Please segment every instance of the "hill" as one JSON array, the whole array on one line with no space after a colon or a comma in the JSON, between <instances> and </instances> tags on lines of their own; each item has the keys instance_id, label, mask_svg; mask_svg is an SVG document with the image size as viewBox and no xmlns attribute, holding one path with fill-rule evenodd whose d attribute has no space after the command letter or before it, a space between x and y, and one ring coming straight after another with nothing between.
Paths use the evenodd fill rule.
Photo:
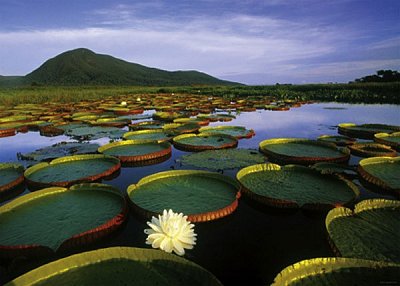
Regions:
<instances>
[{"instance_id":1,"label":"hill","mask_svg":"<svg viewBox=\"0 0 400 286\"><path fill-rule=\"evenodd\" d=\"M68 51L48 60L37 69L26 75L22 80L25 85L73 86L86 85L110 85L121 86L125 85L146 86L167 86L198 85L237 85L238 83L231 82L218 79L207 74L196 71L167 71L159 69L147 67L139 64L129 62L107 55L97 54L90 50L82 48Z\"/></svg>"}]
</instances>

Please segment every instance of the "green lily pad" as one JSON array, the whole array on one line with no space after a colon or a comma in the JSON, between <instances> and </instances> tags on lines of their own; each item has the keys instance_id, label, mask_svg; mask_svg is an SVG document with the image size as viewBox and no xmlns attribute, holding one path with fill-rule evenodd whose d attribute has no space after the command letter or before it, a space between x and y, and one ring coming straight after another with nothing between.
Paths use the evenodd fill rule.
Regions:
<instances>
[{"instance_id":1,"label":"green lily pad","mask_svg":"<svg viewBox=\"0 0 400 286\"><path fill-rule=\"evenodd\" d=\"M188 220L196 222L213 220L230 214L237 208L240 191L240 185L232 178L216 173L204 171L192 170L175 170L157 173L141 179L137 184L133 184L129 186L127 192L135 211L147 217L162 213L164 209L172 209L176 212L181 212L188 216Z\"/></svg>"},{"instance_id":2,"label":"green lily pad","mask_svg":"<svg viewBox=\"0 0 400 286\"><path fill-rule=\"evenodd\" d=\"M348 146L349 149L351 153L352 154L356 156L365 157L393 157L397 156L397 152L388 146L381 144L377 143L363 142L361 143L356 143L352 145Z\"/></svg>"},{"instance_id":3,"label":"green lily pad","mask_svg":"<svg viewBox=\"0 0 400 286\"><path fill-rule=\"evenodd\" d=\"M242 149L222 149L220 150L209 150L201 152L185 155L182 156L180 162L184 165L191 165L197 167L211 169L213 170L241 168L259 163L265 163L265 157L256 150Z\"/></svg>"},{"instance_id":4,"label":"green lily pad","mask_svg":"<svg viewBox=\"0 0 400 286\"><path fill-rule=\"evenodd\" d=\"M49 263L31 271L11 281L8 285L20 286L35 285L80 285L84 286L101 285L180 285L184 286L191 285L203 285L218 286L222 285L215 276L200 266L188 260L178 256L157 250L128 247L112 247L77 254Z\"/></svg>"},{"instance_id":5,"label":"green lily pad","mask_svg":"<svg viewBox=\"0 0 400 286\"><path fill-rule=\"evenodd\" d=\"M188 151L194 151L213 150L218 149L233 148L237 146L238 142L236 138L229 135L223 134L183 134L173 138L173 143L176 148Z\"/></svg>"},{"instance_id":6,"label":"green lily pad","mask_svg":"<svg viewBox=\"0 0 400 286\"><path fill-rule=\"evenodd\" d=\"M137 130L162 129L165 123L160 121L142 121L144 122L134 123L129 125L129 129L132 130Z\"/></svg>"},{"instance_id":7,"label":"green lily pad","mask_svg":"<svg viewBox=\"0 0 400 286\"><path fill-rule=\"evenodd\" d=\"M116 157L122 161L120 162L136 162L156 159L161 157L170 156L171 152L171 144L168 142L161 142L150 140L125 140L107 144L102 146L98 148L98 152L107 155Z\"/></svg>"},{"instance_id":8,"label":"green lily pad","mask_svg":"<svg viewBox=\"0 0 400 286\"><path fill-rule=\"evenodd\" d=\"M31 187L58 186L69 186L75 183L94 181L110 175L120 169L120 161L115 157L98 154L94 154L90 155L77 155L62 157L53 160L49 163L45 162L37 164L27 169L24 174L26 181Z\"/></svg>"},{"instance_id":9,"label":"green lily pad","mask_svg":"<svg viewBox=\"0 0 400 286\"><path fill-rule=\"evenodd\" d=\"M0 193L6 192L7 191L17 186L23 182L24 180L24 169L22 165L11 163L0 163Z\"/></svg>"},{"instance_id":10,"label":"green lily pad","mask_svg":"<svg viewBox=\"0 0 400 286\"><path fill-rule=\"evenodd\" d=\"M128 140L153 140L161 142L164 141L169 141L173 137L170 135L165 131L161 129L155 129L153 130L143 130L131 131L127 132L123 135L123 139Z\"/></svg>"},{"instance_id":11,"label":"green lily pad","mask_svg":"<svg viewBox=\"0 0 400 286\"><path fill-rule=\"evenodd\" d=\"M177 136L176 135L191 133L197 132L200 128L200 125L192 122L193 123L172 123L166 124L163 126L163 130L169 134Z\"/></svg>"},{"instance_id":12,"label":"green lily pad","mask_svg":"<svg viewBox=\"0 0 400 286\"><path fill-rule=\"evenodd\" d=\"M400 152L400 132L395 132L390 134L386 133L378 133L374 135L374 141L378 143L383 144L390 146L399 152Z\"/></svg>"},{"instance_id":13,"label":"green lily pad","mask_svg":"<svg viewBox=\"0 0 400 286\"><path fill-rule=\"evenodd\" d=\"M225 122L230 121L236 118L236 116L228 114L199 114L197 117L197 118L206 119L212 122L220 121Z\"/></svg>"},{"instance_id":14,"label":"green lily pad","mask_svg":"<svg viewBox=\"0 0 400 286\"><path fill-rule=\"evenodd\" d=\"M245 138L250 138L255 135L254 130L250 129L246 129L245 127L239 126L210 126L208 127L203 127L199 129L200 134L201 133L210 133L225 134L230 135L238 139Z\"/></svg>"},{"instance_id":15,"label":"green lily pad","mask_svg":"<svg viewBox=\"0 0 400 286\"><path fill-rule=\"evenodd\" d=\"M289 266L280 272L275 278L272 286L284 285L293 286L306 286L323 285L327 286L348 285L355 285L374 286L384 284L383 281L388 281L388 285L399 280L400 264L390 263L360 259L338 257L338 258L328 257L330 258L316 258L302 261Z\"/></svg>"},{"instance_id":16,"label":"green lily pad","mask_svg":"<svg viewBox=\"0 0 400 286\"><path fill-rule=\"evenodd\" d=\"M356 139L345 136L335 135L322 135L317 138L317 140L319 140L325 142L333 143L338 146L345 146L350 145L356 142Z\"/></svg>"},{"instance_id":17,"label":"green lily pad","mask_svg":"<svg viewBox=\"0 0 400 286\"><path fill-rule=\"evenodd\" d=\"M241 169L237 174L237 178L244 187L244 193L253 199L267 205L286 208L324 209L351 203L358 197L359 191L355 185L349 181L333 175L323 174L317 171L307 167L296 165L281 166L274 164L258 164Z\"/></svg>"},{"instance_id":18,"label":"green lily pad","mask_svg":"<svg viewBox=\"0 0 400 286\"><path fill-rule=\"evenodd\" d=\"M65 135L75 138L79 140L93 140L102 138L107 137L113 139L117 139L122 138L122 137L125 132L125 131L115 127L92 126L80 126L78 125L77 127L73 127L65 131ZM64 128L66 128L62 126L58 127Z\"/></svg>"},{"instance_id":19,"label":"green lily pad","mask_svg":"<svg viewBox=\"0 0 400 286\"><path fill-rule=\"evenodd\" d=\"M351 153L346 149L338 149L334 144L313 140L298 138L275 138L266 140L259 143L259 147L261 152L267 155L269 161L280 164L294 164L309 165L321 162L330 162L339 163L348 162Z\"/></svg>"},{"instance_id":20,"label":"green lily pad","mask_svg":"<svg viewBox=\"0 0 400 286\"><path fill-rule=\"evenodd\" d=\"M397 244L400 240L400 201L381 199L371 199L362 201L356 205L354 211L347 208L337 208L330 211L326 218L326 226L331 242L332 246L337 253L345 257L348 257L381 261L400 263L400 249Z\"/></svg>"},{"instance_id":21,"label":"green lily pad","mask_svg":"<svg viewBox=\"0 0 400 286\"><path fill-rule=\"evenodd\" d=\"M8 255L28 253L36 248L44 248L55 252L62 247L67 248L82 244L86 244L106 235L120 226L127 217L127 206L124 197L118 190L111 186L102 184L79 184L70 188L54 187L44 189L19 197L0 207L0 247L4 255Z\"/></svg>"},{"instance_id":22,"label":"green lily pad","mask_svg":"<svg viewBox=\"0 0 400 286\"><path fill-rule=\"evenodd\" d=\"M342 123L338 125L338 131L340 134L355 138L368 139L374 139L374 135L377 133L391 133L400 131L400 126L381 124L365 124L357 125L353 123Z\"/></svg>"},{"instance_id":23,"label":"green lily pad","mask_svg":"<svg viewBox=\"0 0 400 286\"><path fill-rule=\"evenodd\" d=\"M157 112L153 114L153 119L157 120L166 121L172 122L173 120L178 118L185 117L185 115L181 113L177 112Z\"/></svg>"},{"instance_id":24,"label":"green lily pad","mask_svg":"<svg viewBox=\"0 0 400 286\"><path fill-rule=\"evenodd\" d=\"M73 142L61 142L48 147L42 148L30 153L21 154L21 159L28 160L40 161L44 161L70 155L87 154L97 153L98 144L83 143Z\"/></svg>"},{"instance_id":25,"label":"green lily pad","mask_svg":"<svg viewBox=\"0 0 400 286\"><path fill-rule=\"evenodd\" d=\"M392 193L396 195L400 195L400 181L399 177L400 171L400 157L373 157L360 160L358 168L358 172L362 180L361 181L362 184L372 188L372 190L384 191Z\"/></svg>"},{"instance_id":26,"label":"green lily pad","mask_svg":"<svg viewBox=\"0 0 400 286\"><path fill-rule=\"evenodd\" d=\"M310 167L324 174L338 174L351 177L354 178L357 176L357 172L355 168L346 165L326 162L321 162L313 165Z\"/></svg>"}]
</instances>

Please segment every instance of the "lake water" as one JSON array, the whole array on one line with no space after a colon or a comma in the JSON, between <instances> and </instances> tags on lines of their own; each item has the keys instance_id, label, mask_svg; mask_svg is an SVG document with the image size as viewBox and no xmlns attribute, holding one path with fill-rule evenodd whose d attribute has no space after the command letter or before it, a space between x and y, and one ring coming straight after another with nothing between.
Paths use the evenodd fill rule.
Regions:
<instances>
[{"instance_id":1,"label":"lake water","mask_svg":"<svg viewBox=\"0 0 400 286\"><path fill-rule=\"evenodd\" d=\"M268 285L283 268L298 261L311 258L334 256L328 244L325 226L325 213L309 213L301 211L284 212L263 207L250 201L242 196L237 209L234 213L224 218L211 222L196 224L195 230L198 235L197 244L193 250L186 251L185 257L199 264L211 272L225 285ZM337 135L337 124L351 121L356 124L373 123L400 125L400 105L355 105L332 103L314 103L284 111L262 111L235 113L236 119L229 122L213 122L209 126L224 125L236 125L254 129L256 135L250 139L240 139L238 148L258 148L258 143L266 139L281 137L297 137L315 139L321 135ZM63 141L74 141L65 136L50 137L41 137L38 132L31 132L10 137L0 138L0 162L17 161L17 152L25 153ZM135 183L143 177L161 171L175 169L192 168L187 166L181 166L177 160L181 156L188 153L173 148L171 159L156 165L140 167L123 167L118 177L104 183L114 185L124 192L130 184ZM146 235L142 232L147 226L145 220L130 213L129 221L119 232L104 240L83 250L112 246L150 247L145 243ZM22 259L11 264L2 261L2 270L5 281L47 262L68 254L58 254L47 259L32 261ZM361 188L361 199L381 196ZM349 165L356 165L361 158L352 156ZM238 170L228 170L223 174L234 177ZM101 144L109 143L107 138L93 141Z\"/></svg>"}]
</instances>

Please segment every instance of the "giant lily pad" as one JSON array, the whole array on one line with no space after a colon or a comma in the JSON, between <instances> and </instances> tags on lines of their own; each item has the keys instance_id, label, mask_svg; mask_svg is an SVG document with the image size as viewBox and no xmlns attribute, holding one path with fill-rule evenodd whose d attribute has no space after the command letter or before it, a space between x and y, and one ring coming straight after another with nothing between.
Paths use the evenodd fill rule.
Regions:
<instances>
[{"instance_id":1,"label":"giant lily pad","mask_svg":"<svg viewBox=\"0 0 400 286\"><path fill-rule=\"evenodd\" d=\"M49 285L150 285L208 285L212 286L217 285L223 285L211 273L198 265L188 260L178 256L157 250L128 247L112 247L77 254L49 263L31 271L11 281L8 285L20 286Z\"/></svg>"},{"instance_id":2,"label":"giant lily pad","mask_svg":"<svg viewBox=\"0 0 400 286\"><path fill-rule=\"evenodd\" d=\"M61 157L70 155L87 154L96 153L99 146L98 144L83 143L73 142L61 142L51 146L39 149L33 152L20 155L22 159L27 160L44 161Z\"/></svg>"},{"instance_id":3,"label":"giant lily pad","mask_svg":"<svg viewBox=\"0 0 400 286\"><path fill-rule=\"evenodd\" d=\"M123 135L123 139L130 140L153 140L161 142L164 141L168 141L173 138L172 137L171 135L167 134L167 132L161 129L155 129L151 130L143 130L131 131L127 132Z\"/></svg>"},{"instance_id":4,"label":"giant lily pad","mask_svg":"<svg viewBox=\"0 0 400 286\"><path fill-rule=\"evenodd\" d=\"M306 286L323 285L327 286L348 285L358 285L373 286L382 284L383 281L393 282L398 280L400 271L400 264L350 258L330 258L316 258L299 262L287 267L276 276L272 285L277 286L284 285L293 286L297 285L302 286Z\"/></svg>"},{"instance_id":5,"label":"giant lily pad","mask_svg":"<svg viewBox=\"0 0 400 286\"><path fill-rule=\"evenodd\" d=\"M388 146L382 144L376 143L363 142L361 143L356 143L347 147L350 149L351 154L362 157L393 157L397 156L397 152Z\"/></svg>"},{"instance_id":6,"label":"giant lily pad","mask_svg":"<svg viewBox=\"0 0 400 286\"><path fill-rule=\"evenodd\" d=\"M358 171L361 178L361 182L373 190L395 193L394 194L400 196L400 157L390 158L392 157L373 157L364 159L359 162Z\"/></svg>"},{"instance_id":7,"label":"giant lily pad","mask_svg":"<svg viewBox=\"0 0 400 286\"><path fill-rule=\"evenodd\" d=\"M173 143L176 148L188 151L197 151L210 150L230 148L236 147L238 143L237 139L229 135L223 134L183 134L173 138Z\"/></svg>"},{"instance_id":8,"label":"giant lily pad","mask_svg":"<svg viewBox=\"0 0 400 286\"><path fill-rule=\"evenodd\" d=\"M171 154L171 144L167 142L159 142L152 140L125 140L111 143L104 145L98 148L98 152L107 155L114 156L118 158L123 162L136 162L156 159L157 158L168 156Z\"/></svg>"},{"instance_id":9,"label":"giant lily pad","mask_svg":"<svg viewBox=\"0 0 400 286\"><path fill-rule=\"evenodd\" d=\"M400 201L381 199L373 199L371 200L364 200L356 205L354 211L347 208L337 208L330 211L326 218L326 226L333 249L340 255L347 257L399 263L400 263L400 249L397 244L400 240Z\"/></svg>"},{"instance_id":10,"label":"giant lily pad","mask_svg":"<svg viewBox=\"0 0 400 286\"><path fill-rule=\"evenodd\" d=\"M73 127L65 131L65 135L70 136L79 140L93 140L101 138L108 137L112 139L117 139L122 137L125 132L125 131L115 127L92 126L76 126L78 127ZM66 127L60 126L58 127L62 128Z\"/></svg>"},{"instance_id":11,"label":"giant lily pad","mask_svg":"<svg viewBox=\"0 0 400 286\"><path fill-rule=\"evenodd\" d=\"M262 141L259 145L260 151L267 155L269 161L280 164L296 164L309 165L320 162L330 162L339 163L348 162L351 153L346 149L338 149L334 144L313 140L297 138L276 138Z\"/></svg>"},{"instance_id":12,"label":"giant lily pad","mask_svg":"<svg viewBox=\"0 0 400 286\"><path fill-rule=\"evenodd\" d=\"M17 198L11 202L0 207L0 230L2 234L0 238L0 253L6 256L27 255L35 253L50 253L61 248L65 249L84 244L90 243L120 227L127 215L127 206L123 195L116 189L111 186L102 184L81 184L73 186L69 189L58 187L47 188Z\"/></svg>"},{"instance_id":13,"label":"giant lily pad","mask_svg":"<svg viewBox=\"0 0 400 286\"><path fill-rule=\"evenodd\" d=\"M225 134L230 135L238 139L245 138L250 138L255 135L255 133L253 129L246 129L245 127L239 126L210 126L208 127L203 127L199 129L200 134L201 133L212 133Z\"/></svg>"},{"instance_id":14,"label":"giant lily pad","mask_svg":"<svg viewBox=\"0 0 400 286\"><path fill-rule=\"evenodd\" d=\"M24 169L22 165L11 163L0 163L0 199L7 198L9 197L8 191L11 190L17 186L24 182Z\"/></svg>"},{"instance_id":15,"label":"giant lily pad","mask_svg":"<svg viewBox=\"0 0 400 286\"><path fill-rule=\"evenodd\" d=\"M223 149L219 150L209 150L201 152L181 156L181 163L184 165L191 165L197 167L211 169L213 170L242 168L248 166L256 164L265 162L265 157L256 150L242 149Z\"/></svg>"},{"instance_id":16,"label":"giant lily pad","mask_svg":"<svg viewBox=\"0 0 400 286\"><path fill-rule=\"evenodd\" d=\"M129 186L127 191L130 199L135 210L146 217L162 213L164 209L172 209L176 212L181 212L188 216L189 220L195 222L214 220L228 215L234 211L237 207L240 194L240 185L232 178L216 173L204 171L192 170L175 170L157 173L141 179L137 184L133 184Z\"/></svg>"},{"instance_id":17,"label":"giant lily pad","mask_svg":"<svg viewBox=\"0 0 400 286\"><path fill-rule=\"evenodd\" d=\"M295 165L280 166L275 164L259 164L244 168L237 173L237 178L244 187L244 193L253 199L267 205L286 208L324 209L351 203L358 197L359 191L353 183L340 177L328 174L322 174L317 171L307 167Z\"/></svg>"},{"instance_id":18,"label":"giant lily pad","mask_svg":"<svg viewBox=\"0 0 400 286\"><path fill-rule=\"evenodd\" d=\"M36 188L36 187L53 186L70 186L75 183L96 181L97 180L110 175L120 169L120 161L115 157L98 154L93 154L91 155L77 155L61 157L53 160L49 163L45 162L37 164L27 169L24 174L25 177L29 186Z\"/></svg>"},{"instance_id":19,"label":"giant lily pad","mask_svg":"<svg viewBox=\"0 0 400 286\"><path fill-rule=\"evenodd\" d=\"M400 131L400 126L389 125L383 124L365 124L357 125L353 123L342 123L338 125L338 131L340 134L355 138L368 139L373 139L375 134L378 133L391 133Z\"/></svg>"},{"instance_id":20,"label":"giant lily pad","mask_svg":"<svg viewBox=\"0 0 400 286\"><path fill-rule=\"evenodd\" d=\"M384 144L390 146L396 150L400 152L400 132L395 132L390 134L386 133L378 133L374 135L374 141L378 143Z\"/></svg>"},{"instance_id":21,"label":"giant lily pad","mask_svg":"<svg viewBox=\"0 0 400 286\"><path fill-rule=\"evenodd\" d=\"M174 135L184 134L188 133L192 133L196 132L200 129L200 125L196 123L192 122L193 123L172 123L166 124L163 126L163 130L169 134Z\"/></svg>"}]
</instances>

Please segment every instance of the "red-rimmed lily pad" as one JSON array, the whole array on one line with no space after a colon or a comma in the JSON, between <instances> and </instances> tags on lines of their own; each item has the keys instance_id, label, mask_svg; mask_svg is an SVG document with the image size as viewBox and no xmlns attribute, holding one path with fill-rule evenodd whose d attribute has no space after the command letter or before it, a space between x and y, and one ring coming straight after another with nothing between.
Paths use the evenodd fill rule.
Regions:
<instances>
[{"instance_id":1,"label":"red-rimmed lily pad","mask_svg":"<svg viewBox=\"0 0 400 286\"><path fill-rule=\"evenodd\" d=\"M141 179L137 184L133 184L129 186L127 192L135 211L148 218L154 215L162 213L164 209L172 209L176 212L181 212L188 216L188 220L195 222L200 222L214 220L228 215L234 211L237 207L240 194L240 184L231 178L220 174L211 172L194 170L176 170L157 173Z\"/></svg>"},{"instance_id":2,"label":"red-rimmed lily pad","mask_svg":"<svg viewBox=\"0 0 400 286\"><path fill-rule=\"evenodd\" d=\"M98 148L98 152L107 155L116 157L122 161L120 162L137 162L151 160L167 156L170 156L172 148L170 142L160 142L152 140L125 140L111 143L104 145Z\"/></svg>"},{"instance_id":3,"label":"red-rimmed lily pad","mask_svg":"<svg viewBox=\"0 0 400 286\"><path fill-rule=\"evenodd\" d=\"M218 149L233 148L237 146L238 142L236 138L229 135L223 134L183 134L173 138L173 143L176 148L181 149L187 151L194 151L213 150Z\"/></svg>"},{"instance_id":4,"label":"red-rimmed lily pad","mask_svg":"<svg viewBox=\"0 0 400 286\"><path fill-rule=\"evenodd\" d=\"M327 286L348 285L353 285L374 286L382 284L383 281L394 281L398 280L400 271L400 265L395 263L390 263L378 261L351 258L335 257L326 257L324 258L316 258L302 261L289 266L282 270L275 278L272 286L279 286L283 285L292 286L306 286L323 285Z\"/></svg>"},{"instance_id":5,"label":"red-rimmed lily pad","mask_svg":"<svg viewBox=\"0 0 400 286\"><path fill-rule=\"evenodd\" d=\"M388 146L381 144L377 143L363 142L359 142L361 143L356 143L347 147L350 149L351 154L362 157L395 157L397 156L397 152Z\"/></svg>"},{"instance_id":6,"label":"red-rimmed lily pad","mask_svg":"<svg viewBox=\"0 0 400 286\"><path fill-rule=\"evenodd\" d=\"M381 261L400 263L400 249L397 244L400 240L400 201L381 199L371 199L362 201L356 205L354 211L347 208L337 208L330 211L326 218L326 226L333 249L337 255L348 257Z\"/></svg>"},{"instance_id":7,"label":"red-rimmed lily pad","mask_svg":"<svg viewBox=\"0 0 400 286\"><path fill-rule=\"evenodd\" d=\"M8 284L16 286L55 285L113 285L117 286L121 285L175 285L179 286L196 285L222 286L215 276L200 266L184 258L158 250L127 247L112 247L77 254L49 263L31 271L13 280Z\"/></svg>"},{"instance_id":8,"label":"red-rimmed lily pad","mask_svg":"<svg viewBox=\"0 0 400 286\"><path fill-rule=\"evenodd\" d=\"M0 251L0 255L8 257L39 255L45 255L61 249L66 250L81 245L89 244L107 235L121 226L127 216L127 205L124 197L119 190L111 186L102 184L82 184L75 185L68 189L60 187L53 187L44 189L19 197L0 207Z\"/></svg>"},{"instance_id":9,"label":"red-rimmed lily pad","mask_svg":"<svg viewBox=\"0 0 400 286\"><path fill-rule=\"evenodd\" d=\"M129 127L130 130L137 130L162 129L165 123L160 121L142 121L142 122L130 124Z\"/></svg>"},{"instance_id":10,"label":"red-rimmed lily pad","mask_svg":"<svg viewBox=\"0 0 400 286\"><path fill-rule=\"evenodd\" d=\"M296 165L281 166L274 164L258 164L241 169L237 174L237 178L244 187L244 193L255 200L269 206L285 208L324 209L350 204L358 197L359 191L355 185L346 179L336 176L328 174L322 174L317 171L307 167Z\"/></svg>"},{"instance_id":11,"label":"red-rimmed lily pad","mask_svg":"<svg viewBox=\"0 0 400 286\"><path fill-rule=\"evenodd\" d=\"M272 162L280 164L294 164L309 165L321 162L326 162L343 163L348 161L350 157L350 153L348 149L338 149L334 144L313 140L298 138L276 138L272 139L263 140L259 145L260 151L267 155L268 159Z\"/></svg>"},{"instance_id":12,"label":"red-rimmed lily pad","mask_svg":"<svg viewBox=\"0 0 400 286\"><path fill-rule=\"evenodd\" d=\"M400 132L395 132L390 134L386 133L378 133L374 135L374 140L375 142L389 146L390 146L399 152L400 152Z\"/></svg>"},{"instance_id":13,"label":"red-rimmed lily pad","mask_svg":"<svg viewBox=\"0 0 400 286\"><path fill-rule=\"evenodd\" d=\"M113 157L100 154L92 154L88 155L77 155L61 157L53 160L49 163L45 162L37 164L27 169L24 174L26 180L29 186L33 188L51 186L61 186L66 187L78 183L95 181L108 176L119 170L121 166L119 159Z\"/></svg>"},{"instance_id":14,"label":"red-rimmed lily pad","mask_svg":"<svg viewBox=\"0 0 400 286\"><path fill-rule=\"evenodd\" d=\"M12 190L24 182L24 167L21 165L13 163L0 163L0 200L7 199L11 197L11 195L16 195L19 193L14 194L10 194L9 191Z\"/></svg>"},{"instance_id":15,"label":"red-rimmed lily pad","mask_svg":"<svg viewBox=\"0 0 400 286\"><path fill-rule=\"evenodd\" d=\"M253 129L246 129L245 127L239 126L209 126L207 127L203 127L199 129L200 134L201 133L210 133L225 134L230 135L238 139L245 138L250 138L255 135L255 133Z\"/></svg>"},{"instance_id":16,"label":"red-rimmed lily pad","mask_svg":"<svg viewBox=\"0 0 400 286\"><path fill-rule=\"evenodd\" d=\"M374 135L377 133L391 133L400 131L400 126L381 124L364 124L358 125L354 123L342 123L338 125L338 131L340 134L355 138L368 139L374 139Z\"/></svg>"},{"instance_id":17,"label":"red-rimmed lily pad","mask_svg":"<svg viewBox=\"0 0 400 286\"><path fill-rule=\"evenodd\" d=\"M373 157L364 159L359 162L358 171L360 178L361 183L371 190L381 192L388 192L400 196L400 157Z\"/></svg>"}]
</instances>

